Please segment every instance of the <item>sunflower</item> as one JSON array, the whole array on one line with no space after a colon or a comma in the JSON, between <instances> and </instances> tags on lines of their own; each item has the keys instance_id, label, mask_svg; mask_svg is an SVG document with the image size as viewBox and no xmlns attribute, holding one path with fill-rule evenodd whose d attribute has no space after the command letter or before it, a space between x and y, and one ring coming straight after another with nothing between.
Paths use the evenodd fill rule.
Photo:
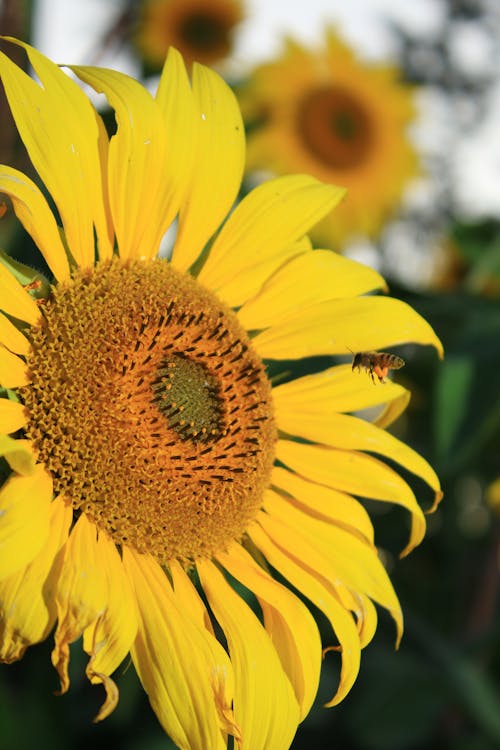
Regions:
<instances>
[{"instance_id":1,"label":"sunflower","mask_svg":"<svg viewBox=\"0 0 500 750\"><path fill-rule=\"evenodd\" d=\"M0 187L51 270L51 281L3 255L0 265L0 433L5 480L0 490L0 658L7 663L21 658L29 645L42 641L55 628L52 658L63 692L68 690L69 645L83 636L89 681L105 686L106 699L96 719L106 718L119 700L113 673L129 654L161 724L180 749L226 748L229 735L242 748L288 749L299 723L309 711L317 689L323 649L314 617L286 581L326 614L332 629L328 645L341 649L341 676L329 705L337 704L348 692L358 673L361 648L370 641L378 622L374 602L391 612L401 636L401 608L374 544L373 527L359 497L391 502L407 508L413 521L406 552L422 540L425 518L408 484L384 460L384 456L421 478L440 496L439 479L419 455L383 429L405 408L409 394L395 382L377 386L344 363L271 386L266 363L386 346L409 340L441 347L432 328L402 301L366 293L385 287L378 273L326 250L312 248L304 233L337 203L344 191L303 175L276 178L250 192L226 218L239 191L245 152L241 115L232 92L214 72L195 64L191 84L178 52L170 50L155 97L124 73L92 67L73 67L74 75L106 96L116 115L116 132L109 139L99 115L76 82L31 46L15 41L25 49L38 80L31 79L2 53L0 72L17 127L52 203L30 177L6 165L0 168ZM161 238L176 216L179 224L170 261L156 257ZM379 404L378 424L349 413Z\"/></svg>"},{"instance_id":2,"label":"sunflower","mask_svg":"<svg viewBox=\"0 0 500 750\"><path fill-rule=\"evenodd\" d=\"M247 159L247 170L270 169L279 174L294 171L306 172L325 182L339 183L347 188L347 196L335 212L327 216L316 228L313 236L341 248L350 240L362 236L376 237L400 201L405 185L418 173L418 159L405 131L414 117L413 90L398 81L398 70L391 66L370 65L357 59L352 50L329 29L324 49L309 51L290 39L286 40L283 55L274 61L255 68L241 92L241 102L244 116L250 126Z\"/></svg>"},{"instance_id":3,"label":"sunflower","mask_svg":"<svg viewBox=\"0 0 500 750\"><path fill-rule=\"evenodd\" d=\"M138 20L134 36L137 48L147 64L160 69L170 46L176 47L181 53L188 64L196 61L206 65L216 64L229 55L233 46L232 36L235 28L243 18L243 10L240 0L142 0L138 12Z\"/></svg>"}]
</instances>

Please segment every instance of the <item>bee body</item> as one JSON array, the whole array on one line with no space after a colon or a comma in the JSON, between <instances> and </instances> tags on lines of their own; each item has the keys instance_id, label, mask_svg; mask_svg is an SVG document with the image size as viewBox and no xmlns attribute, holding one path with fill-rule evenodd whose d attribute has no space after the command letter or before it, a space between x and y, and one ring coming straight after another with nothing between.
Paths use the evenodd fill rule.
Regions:
<instances>
[{"instance_id":1,"label":"bee body","mask_svg":"<svg viewBox=\"0 0 500 750\"><path fill-rule=\"evenodd\" d=\"M397 370L403 367L405 363L403 359L393 354L383 352L371 351L354 353L352 365L352 371L356 368L360 371L363 369L368 373L375 384L375 375L381 383L385 382L385 378L391 369Z\"/></svg>"}]
</instances>

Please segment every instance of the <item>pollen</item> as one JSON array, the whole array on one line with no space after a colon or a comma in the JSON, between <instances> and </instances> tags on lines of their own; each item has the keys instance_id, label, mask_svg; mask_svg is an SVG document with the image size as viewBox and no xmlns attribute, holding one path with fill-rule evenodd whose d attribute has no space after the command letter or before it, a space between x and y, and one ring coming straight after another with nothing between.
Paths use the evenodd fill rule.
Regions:
<instances>
[{"instance_id":1,"label":"pollen","mask_svg":"<svg viewBox=\"0 0 500 750\"><path fill-rule=\"evenodd\" d=\"M56 494L67 498L77 513L85 513L119 545L129 545L142 553L151 553L163 565L176 558L186 565L224 550L231 541L239 539L260 508L273 463L276 434L270 386L264 367L234 312L191 277L177 271L165 260L123 262L117 259L98 264L93 270L75 270L70 282L54 287L43 309L43 323L31 329L32 352L27 359L31 382L20 391L30 415L26 433L52 476Z\"/></svg>"}]
</instances>

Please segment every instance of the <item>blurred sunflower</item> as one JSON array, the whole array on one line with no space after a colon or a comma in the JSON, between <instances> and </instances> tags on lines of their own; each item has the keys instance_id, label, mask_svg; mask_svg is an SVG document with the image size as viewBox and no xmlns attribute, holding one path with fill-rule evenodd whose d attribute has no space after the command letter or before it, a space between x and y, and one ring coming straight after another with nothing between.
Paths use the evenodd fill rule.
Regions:
<instances>
[{"instance_id":1,"label":"blurred sunflower","mask_svg":"<svg viewBox=\"0 0 500 750\"><path fill-rule=\"evenodd\" d=\"M423 539L425 519L408 484L379 457L396 462L425 481L440 496L438 478L422 457L382 429L405 408L409 393L393 382L379 388L344 364L271 387L264 361L347 353L347 346L366 349L412 340L442 348L430 326L404 302L365 293L385 286L378 273L325 250L313 250L303 234L335 205L344 192L303 175L279 178L257 187L226 218L238 193L244 162L244 137L241 116L231 91L214 72L195 64L191 85L178 52L170 51L155 97L123 73L91 67L74 67L77 77L105 95L115 111L117 131L109 140L100 117L76 82L32 47L24 46L39 82L30 78L2 54L0 69L9 103L30 157L56 208L57 220L40 188L24 174L7 166L0 167L0 185L54 275L52 283L4 255L0 268L0 386L0 447L8 476L0 490L0 657L7 663L21 658L28 646L46 638L55 625L53 660L64 693L68 688L69 645L83 635L89 680L105 686L106 700L96 719L104 719L115 707L119 693L111 675L129 652L158 719L180 749L226 748L229 734L252 750L287 749L316 695L322 654L319 632L311 613L293 591L273 578L273 569L325 613L341 651L341 681L329 705L340 702L357 678L361 650L376 630L375 602L391 612L401 636L402 618L399 603L377 553L369 516L354 495L398 504L409 510L413 521L407 551ZM178 229L171 262L157 257L160 240L177 215ZM348 413L377 404L385 405L377 423L369 423ZM227 647L215 639L216 620Z\"/></svg>"},{"instance_id":2,"label":"blurred sunflower","mask_svg":"<svg viewBox=\"0 0 500 750\"><path fill-rule=\"evenodd\" d=\"M327 216L314 230L313 236L340 249L350 240L360 236L376 237L399 204L405 186L418 172L418 158L406 132L415 115L413 89L398 81L399 72L395 67L370 64L360 61L349 47L329 29L324 49L309 51L292 40L287 40L281 58L256 68L241 91L241 102L244 116L249 125L247 164L249 170L270 169L279 174L293 171L306 172L325 182L341 183L347 190L346 198L334 213Z\"/></svg>"},{"instance_id":3,"label":"blurred sunflower","mask_svg":"<svg viewBox=\"0 0 500 750\"><path fill-rule=\"evenodd\" d=\"M142 0L138 9L138 20L134 36L137 48L147 64L154 68L161 68L170 46L177 48L188 64L196 61L206 65L214 65L229 55L233 44L232 36L235 28L243 19L243 8L240 0Z\"/></svg>"}]
</instances>

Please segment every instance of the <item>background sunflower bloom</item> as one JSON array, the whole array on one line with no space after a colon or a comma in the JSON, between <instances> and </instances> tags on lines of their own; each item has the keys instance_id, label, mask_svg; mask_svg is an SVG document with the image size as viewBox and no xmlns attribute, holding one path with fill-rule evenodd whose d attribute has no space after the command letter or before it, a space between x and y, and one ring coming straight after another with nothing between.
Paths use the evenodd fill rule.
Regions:
<instances>
[{"instance_id":1,"label":"background sunflower bloom","mask_svg":"<svg viewBox=\"0 0 500 750\"><path fill-rule=\"evenodd\" d=\"M138 17L134 34L135 45L149 67L160 69L170 46L177 47L187 64L196 61L206 65L213 65L221 61L230 54L233 42L232 38L235 27L242 21L244 14L242 4L239 0L142 0L138 9Z\"/></svg>"},{"instance_id":2,"label":"background sunflower bloom","mask_svg":"<svg viewBox=\"0 0 500 750\"><path fill-rule=\"evenodd\" d=\"M395 67L364 62L330 29L326 34L325 47L310 51L291 39L287 39L282 57L253 69L240 95L244 116L249 126L247 170L272 170L279 174L296 171L312 174L322 181L342 184L348 190L343 203L315 227L312 234L321 241L340 249L349 241L363 236L376 237L400 203L404 189L419 171L417 154L409 139L407 130L415 116L413 89L399 80L400 73Z\"/></svg>"},{"instance_id":3,"label":"background sunflower bloom","mask_svg":"<svg viewBox=\"0 0 500 750\"><path fill-rule=\"evenodd\" d=\"M273 577L274 570L324 613L332 628L327 646L341 646L341 675L328 706L344 698L357 676L361 648L371 640L377 625L376 603L390 612L402 634L400 605L376 549L371 522L359 498L395 503L409 510L412 526L405 554L424 538L425 518L409 485L384 459L420 477L440 500L439 480L423 458L383 429L405 408L410 394L394 382L378 387L344 363L272 386L265 364L391 346L410 340L442 349L431 327L404 302L366 294L385 286L378 273L325 250L314 250L304 235L337 204L345 191L304 175L279 178L254 189L229 215L240 186L244 157L243 127L236 100L217 74L195 64L191 85L178 52L170 51L155 98L131 78L112 70L74 66L73 73L107 98L116 113L117 132L109 139L98 113L76 83L34 48L18 42L26 50L39 84L1 54L0 69L9 104L33 165L52 198L60 224L39 187L28 176L8 166L0 167L0 188L38 247L53 278L49 287L41 275L5 258L0 266L1 316L0 335L0 447L9 472L0 490L0 656L12 662L55 629L52 659L64 693L69 687L69 645L82 636L90 682L104 685L106 698L96 720L106 718L119 700L113 674L128 653L162 726L181 749L226 749L229 737L251 750L288 748L317 691L323 649L315 619L297 595ZM177 216L178 230L170 262L157 257L161 238ZM365 421L351 413L375 405L382 406L376 421ZM255 608L232 585L233 578L256 597ZM224 635L227 648L216 638L215 622Z\"/></svg>"}]
</instances>

